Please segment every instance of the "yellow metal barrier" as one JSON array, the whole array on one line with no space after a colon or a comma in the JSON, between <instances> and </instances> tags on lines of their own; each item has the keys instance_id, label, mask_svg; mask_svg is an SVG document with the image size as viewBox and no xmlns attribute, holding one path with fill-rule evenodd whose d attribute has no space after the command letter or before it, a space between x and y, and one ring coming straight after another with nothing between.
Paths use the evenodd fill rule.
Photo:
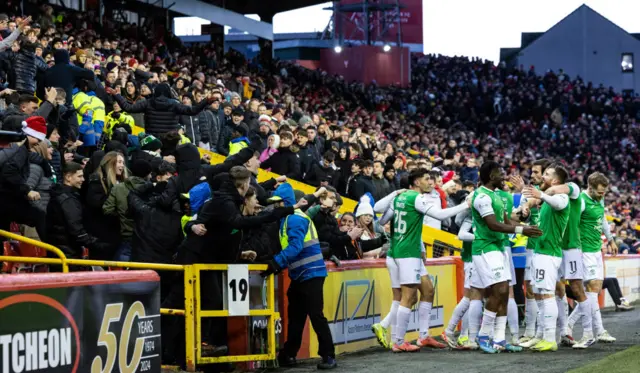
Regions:
<instances>
[{"instance_id":1,"label":"yellow metal barrier","mask_svg":"<svg viewBox=\"0 0 640 373\"><path fill-rule=\"evenodd\" d=\"M33 245L55 254L59 258L42 258L15 256L0 256L0 262L8 262L61 265L63 273L69 272L68 265L85 266L114 267L136 269L146 269L166 271L184 271L185 306L183 310L161 308L160 313L164 315L185 316L185 354L187 371L194 372L197 364L274 360L276 356L275 329L275 320L280 316L275 310L275 298L274 275L267 276L267 308L263 310L249 310L246 314L238 315L230 315L229 310L201 310L200 271L228 271L230 267L246 267L247 271L263 271L267 269L267 265L236 265L203 264L183 265L106 261L77 259L68 259L60 249L48 244L30 239L4 230L0 230L0 236ZM202 344L201 321L202 317L229 317L232 316L267 316L268 344L268 354L243 355L216 357L203 357L201 349Z\"/></svg>"}]
</instances>

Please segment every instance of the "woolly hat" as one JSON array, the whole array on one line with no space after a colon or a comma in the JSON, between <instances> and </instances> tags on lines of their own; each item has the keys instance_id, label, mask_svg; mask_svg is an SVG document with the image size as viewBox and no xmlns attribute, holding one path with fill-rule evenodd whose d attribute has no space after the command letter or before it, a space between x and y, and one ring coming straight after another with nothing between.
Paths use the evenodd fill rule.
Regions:
<instances>
[{"instance_id":1,"label":"woolly hat","mask_svg":"<svg viewBox=\"0 0 640 373\"><path fill-rule=\"evenodd\" d=\"M270 126L271 121L271 117L263 114L259 116L258 121L260 126L264 125L269 126Z\"/></svg>"},{"instance_id":2,"label":"woolly hat","mask_svg":"<svg viewBox=\"0 0 640 373\"><path fill-rule=\"evenodd\" d=\"M157 151L161 149L162 147L162 142L154 136L152 135L147 135L147 136L143 138L140 142L140 147L141 145L142 150Z\"/></svg>"},{"instance_id":3,"label":"woolly hat","mask_svg":"<svg viewBox=\"0 0 640 373\"><path fill-rule=\"evenodd\" d=\"M38 116L33 116L28 118L22 122L22 131L27 135L38 139L39 140L45 140L47 133L47 126L45 118Z\"/></svg>"},{"instance_id":4,"label":"woolly hat","mask_svg":"<svg viewBox=\"0 0 640 373\"><path fill-rule=\"evenodd\" d=\"M142 178L146 178L148 176L152 173L152 167L150 163L148 161L140 159L137 159L131 164L130 169L132 175L138 177Z\"/></svg>"},{"instance_id":5,"label":"woolly hat","mask_svg":"<svg viewBox=\"0 0 640 373\"><path fill-rule=\"evenodd\" d=\"M369 197L365 195L363 195L360 200L360 202L357 209L355 214L356 218L365 215L369 215L373 216L374 214Z\"/></svg>"}]
</instances>

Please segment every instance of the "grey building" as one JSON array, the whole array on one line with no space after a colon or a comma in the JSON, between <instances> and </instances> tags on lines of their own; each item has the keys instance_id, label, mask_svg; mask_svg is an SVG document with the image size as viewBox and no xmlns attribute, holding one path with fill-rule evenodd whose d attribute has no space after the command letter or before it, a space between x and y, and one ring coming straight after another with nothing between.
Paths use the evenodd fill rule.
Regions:
<instances>
[{"instance_id":1,"label":"grey building","mask_svg":"<svg viewBox=\"0 0 640 373\"><path fill-rule=\"evenodd\" d=\"M640 40L633 36L586 5L582 5L547 31L543 33L522 33L521 48L502 48L500 60L514 66L522 65L526 69L533 65L539 74L549 70L557 71L563 69L572 79L579 75L586 82L591 82L595 85L601 84L613 87L618 91L633 92L640 92L640 69L635 67L635 55L640 59Z\"/></svg>"}]
</instances>

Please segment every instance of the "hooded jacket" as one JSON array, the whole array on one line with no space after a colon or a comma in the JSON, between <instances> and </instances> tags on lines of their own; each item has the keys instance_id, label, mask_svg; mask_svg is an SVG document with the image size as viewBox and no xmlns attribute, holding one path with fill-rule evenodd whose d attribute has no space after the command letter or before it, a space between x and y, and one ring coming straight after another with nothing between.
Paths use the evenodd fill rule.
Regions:
<instances>
[{"instance_id":1,"label":"hooded jacket","mask_svg":"<svg viewBox=\"0 0 640 373\"><path fill-rule=\"evenodd\" d=\"M239 193L233 182L227 173L216 175L213 182L214 190L211 199L205 203L197 216L186 224L185 231L188 237L193 236L192 225L204 224L207 230L204 241L205 245L187 245L186 249L206 255L217 263L233 263L238 261L240 253L240 244L242 240L242 230L257 227L267 223L276 221L294 212L292 207L275 208L270 214L264 214L256 216L243 216L240 209L244 199ZM205 250L213 250L209 253L202 252Z\"/></svg>"},{"instance_id":2,"label":"hooded jacket","mask_svg":"<svg viewBox=\"0 0 640 373\"><path fill-rule=\"evenodd\" d=\"M144 113L145 132L158 137L168 132L179 129L179 116L184 115L195 116L208 106L208 101L204 100L196 106L187 106L180 103L172 97L170 85L162 83L155 88L153 98L139 101L134 104L130 104L120 95L116 95L115 99L125 112L132 113Z\"/></svg>"},{"instance_id":3,"label":"hooded jacket","mask_svg":"<svg viewBox=\"0 0 640 373\"><path fill-rule=\"evenodd\" d=\"M134 176L131 176L122 183L115 185L112 189L103 206L103 212L107 215L118 217L120 224L120 231L122 239L129 242L133 236L134 222L129 213L128 196L131 192L141 192L147 189L147 182L142 178Z\"/></svg>"},{"instance_id":4,"label":"hooded jacket","mask_svg":"<svg viewBox=\"0 0 640 373\"><path fill-rule=\"evenodd\" d=\"M289 276L292 280L301 282L318 277L327 277L327 272L317 234L316 229L311 219L300 210L296 210L295 213L282 219L280 223L280 238L282 247L282 251L274 256L274 260L281 269L289 268ZM296 202L294 192L292 186L288 183L282 183L275 191L273 195L281 198L285 206L293 206ZM308 234L309 239L305 240Z\"/></svg>"},{"instance_id":5,"label":"hooded jacket","mask_svg":"<svg viewBox=\"0 0 640 373\"><path fill-rule=\"evenodd\" d=\"M68 51L64 49L56 49L53 55L55 61L55 65L47 70L45 74L44 83L45 87L58 87L64 89L66 93L66 105L72 105L72 91L78 80L83 79L93 81L95 77L94 73L90 70L75 66L70 63L70 59Z\"/></svg>"},{"instance_id":6,"label":"hooded jacket","mask_svg":"<svg viewBox=\"0 0 640 373\"><path fill-rule=\"evenodd\" d=\"M183 127L185 136L189 139L191 143L195 144L197 146L202 139L201 134L201 124L199 116L179 115L179 124Z\"/></svg>"}]
</instances>

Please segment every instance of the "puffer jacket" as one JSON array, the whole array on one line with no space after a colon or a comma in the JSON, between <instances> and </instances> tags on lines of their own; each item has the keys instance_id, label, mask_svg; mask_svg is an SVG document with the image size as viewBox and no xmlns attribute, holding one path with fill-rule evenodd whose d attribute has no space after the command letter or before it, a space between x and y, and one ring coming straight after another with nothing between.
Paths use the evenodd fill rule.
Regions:
<instances>
[{"instance_id":1,"label":"puffer jacket","mask_svg":"<svg viewBox=\"0 0 640 373\"><path fill-rule=\"evenodd\" d=\"M222 110L217 110L209 109L213 116L212 121L210 128L210 142L211 150L217 152L217 146L219 141L221 129L222 128L221 123L220 114L218 113Z\"/></svg>"},{"instance_id":2,"label":"puffer jacket","mask_svg":"<svg viewBox=\"0 0 640 373\"><path fill-rule=\"evenodd\" d=\"M112 189L103 206L103 211L105 215L118 217L120 224L120 230L121 236L124 241L130 241L133 235L134 223L129 214L128 201L128 196L131 191L141 192L146 189L146 181L139 177L131 176L122 183L115 185Z\"/></svg>"},{"instance_id":3,"label":"puffer jacket","mask_svg":"<svg viewBox=\"0 0 640 373\"><path fill-rule=\"evenodd\" d=\"M45 176L43 169L43 165L31 163L29 176L26 184L34 191L38 192L40 195L40 199L36 201L31 201L31 204L46 213L50 198L50 193L53 186L55 184L53 178ZM52 166L50 166L52 174L55 174Z\"/></svg>"},{"instance_id":4,"label":"puffer jacket","mask_svg":"<svg viewBox=\"0 0 640 373\"><path fill-rule=\"evenodd\" d=\"M211 129L214 124L214 118L215 116L212 111L207 108L201 112L197 117L199 121L200 141L206 144L211 144ZM198 145L197 141L195 144Z\"/></svg>"},{"instance_id":5,"label":"puffer jacket","mask_svg":"<svg viewBox=\"0 0 640 373\"><path fill-rule=\"evenodd\" d=\"M186 115L193 116L198 114L208 106L208 100L203 100L200 104L193 106L187 106L182 104L173 98L171 92L171 87L164 83L157 86L154 91L154 98L138 101L134 104L130 104L121 95L116 95L115 98L124 111L130 114L139 113L144 113L145 132L152 135L159 137L164 134L179 129L179 115Z\"/></svg>"},{"instance_id":6,"label":"puffer jacket","mask_svg":"<svg viewBox=\"0 0 640 373\"><path fill-rule=\"evenodd\" d=\"M28 94L34 94L36 90L36 76L38 71L44 72L49 68L42 59L38 59L34 53L21 48L21 50L17 52L7 52L7 56L12 63L13 69L15 73L15 88L18 92Z\"/></svg>"}]
</instances>

